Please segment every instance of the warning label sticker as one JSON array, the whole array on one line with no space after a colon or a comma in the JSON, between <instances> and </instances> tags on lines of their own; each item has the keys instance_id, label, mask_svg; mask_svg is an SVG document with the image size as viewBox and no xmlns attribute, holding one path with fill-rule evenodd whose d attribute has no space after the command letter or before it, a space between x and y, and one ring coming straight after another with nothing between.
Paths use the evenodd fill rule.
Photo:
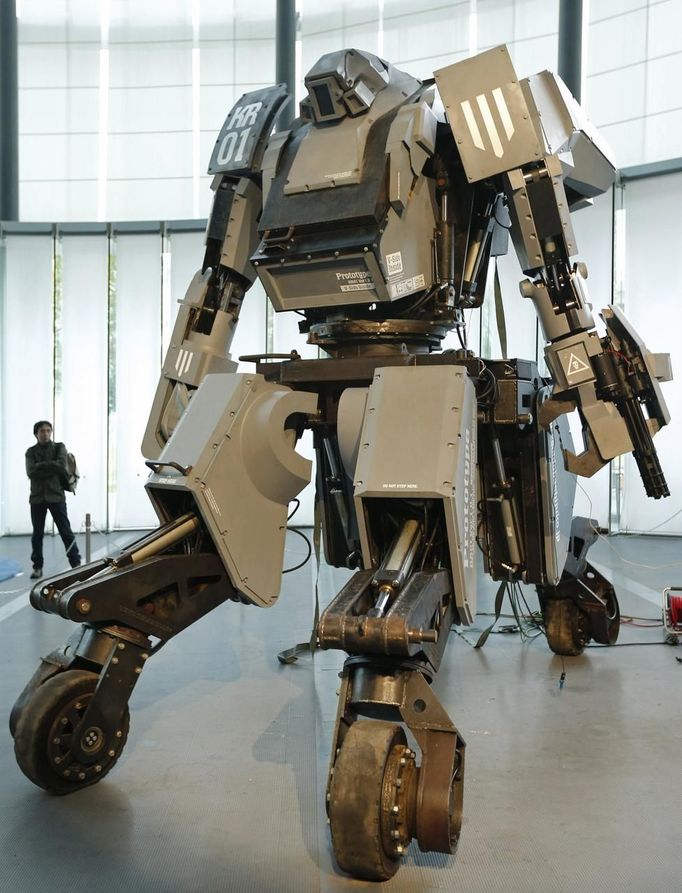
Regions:
<instances>
[{"instance_id":1,"label":"warning label sticker","mask_svg":"<svg viewBox=\"0 0 682 893\"><path fill-rule=\"evenodd\" d=\"M574 377L574 376L587 371L591 371L589 364L579 357L575 353L571 352L565 367L566 374L568 378Z\"/></svg>"},{"instance_id":2,"label":"warning label sticker","mask_svg":"<svg viewBox=\"0 0 682 893\"><path fill-rule=\"evenodd\" d=\"M397 275L403 272L403 266L401 252L397 252L386 255L386 261L387 275L390 276Z\"/></svg>"},{"instance_id":3,"label":"warning label sticker","mask_svg":"<svg viewBox=\"0 0 682 893\"><path fill-rule=\"evenodd\" d=\"M391 298L395 298L404 295L421 288L425 288L425 279L423 274L419 274L419 275L405 279L390 285Z\"/></svg>"}]
</instances>

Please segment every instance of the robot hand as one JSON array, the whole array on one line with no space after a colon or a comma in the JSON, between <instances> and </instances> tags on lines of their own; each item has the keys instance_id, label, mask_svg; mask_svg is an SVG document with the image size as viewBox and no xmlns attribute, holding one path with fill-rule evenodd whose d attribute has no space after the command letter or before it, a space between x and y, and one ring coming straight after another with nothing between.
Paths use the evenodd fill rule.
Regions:
<instances>
[{"instance_id":1,"label":"robot hand","mask_svg":"<svg viewBox=\"0 0 682 893\"><path fill-rule=\"evenodd\" d=\"M568 470L589 477L615 456L631 451L638 466L647 495L657 499L670 495L653 442L653 435L670 420L670 416L658 382L672 379L669 354L651 354L620 309L612 305L601 312L607 333L600 338L594 330L578 332L548 344L544 353L554 381L553 398L544 405L541 422L546 423L561 413L577 408L583 421L585 451L577 456L567 451L565 455Z\"/></svg>"},{"instance_id":2,"label":"robot hand","mask_svg":"<svg viewBox=\"0 0 682 893\"><path fill-rule=\"evenodd\" d=\"M614 403L625 423L633 448L633 455L637 463L647 495L656 498L670 496L653 441L653 435L671 419L660 389L659 381L668 381L672 379L669 354L650 354L620 309L613 306L603 310L601 315L606 325L607 333L601 340L603 352L592 359L597 381L597 393L600 398Z\"/></svg>"}]
</instances>

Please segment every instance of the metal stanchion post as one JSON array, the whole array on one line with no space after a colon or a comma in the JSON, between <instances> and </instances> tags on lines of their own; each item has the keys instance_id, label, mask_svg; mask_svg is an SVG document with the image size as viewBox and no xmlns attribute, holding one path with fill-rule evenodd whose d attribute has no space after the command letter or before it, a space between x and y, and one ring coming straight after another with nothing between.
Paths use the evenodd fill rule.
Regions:
<instances>
[{"instance_id":1,"label":"metal stanchion post","mask_svg":"<svg viewBox=\"0 0 682 893\"><path fill-rule=\"evenodd\" d=\"M86 564L91 563L91 517L90 513L86 513L85 518L85 550Z\"/></svg>"}]
</instances>

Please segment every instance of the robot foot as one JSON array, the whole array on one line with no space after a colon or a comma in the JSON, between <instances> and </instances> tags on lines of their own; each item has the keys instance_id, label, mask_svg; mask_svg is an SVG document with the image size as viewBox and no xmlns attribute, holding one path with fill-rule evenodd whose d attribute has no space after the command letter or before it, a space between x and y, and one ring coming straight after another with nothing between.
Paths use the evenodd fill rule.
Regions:
<instances>
[{"instance_id":1,"label":"robot foot","mask_svg":"<svg viewBox=\"0 0 682 893\"><path fill-rule=\"evenodd\" d=\"M64 646L44 659L14 705L9 721L18 765L30 781L54 794L65 794L97 782L113 767L127 738L129 724L128 701L147 658L152 654L151 637L158 640L154 650L218 605L236 595L218 555L212 552L168 552L197 530L198 518L190 514L168 523L113 558L104 558L39 582L30 592L33 608L77 622L79 628Z\"/></svg>"},{"instance_id":2,"label":"robot foot","mask_svg":"<svg viewBox=\"0 0 682 893\"><path fill-rule=\"evenodd\" d=\"M83 626L63 648L44 659L14 705L10 718L10 730L14 739L15 756L20 769L35 784L53 794L67 794L97 782L111 770L119 758L127 739L130 722L128 700L149 653L149 640L134 631L120 628L100 629Z\"/></svg>"},{"instance_id":3,"label":"robot foot","mask_svg":"<svg viewBox=\"0 0 682 893\"><path fill-rule=\"evenodd\" d=\"M620 612L617 598L611 583L586 561L582 573L577 577L565 571L557 587L537 587L545 628L545 632L550 649L558 655L573 656L581 654L588 643L592 640L605 645L613 645L618 637L620 625Z\"/></svg>"},{"instance_id":4,"label":"robot foot","mask_svg":"<svg viewBox=\"0 0 682 893\"><path fill-rule=\"evenodd\" d=\"M395 874L414 837L422 851L455 852L461 826L465 744L429 686L421 665L370 661L364 658L350 658L345 664L327 793L327 807L334 851L339 868L357 878L378 881L387 880ZM417 750L408 745L405 726L415 739ZM358 714L371 718L358 720Z\"/></svg>"},{"instance_id":5,"label":"robot foot","mask_svg":"<svg viewBox=\"0 0 682 893\"><path fill-rule=\"evenodd\" d=\"M129 727L129 716L127 708L119 724L120 728L108 735L101 727L89 725L84 729L83 717L95 694L98 680L97 674L86 670L68 670L48 679L25 704L16 725L15 736L15 755L20 769L33 783L54 794L66 794L96 782L106 775L116 763L126 741ZM72 744L77 741L81 750L92 752L92 759L85 760L74 755Z\"/></svg>"}]
</instances>

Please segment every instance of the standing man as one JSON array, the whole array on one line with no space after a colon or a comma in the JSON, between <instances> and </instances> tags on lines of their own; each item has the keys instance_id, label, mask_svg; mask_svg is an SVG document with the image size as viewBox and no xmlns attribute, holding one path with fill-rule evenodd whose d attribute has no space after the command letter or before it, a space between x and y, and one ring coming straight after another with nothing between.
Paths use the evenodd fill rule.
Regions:
<instances>
[{"instance_id":1,"label":"standing man","mask_svg":"<svg viewBox=\"0 0 682 893\"><path fill-rule=\"evenodd\" d=\"M46 515L49 510L61 536L71 568L81 564L81 559L76 541L68 519L64 486L68 477L67 452L64 443L53 443L52 438L52 424L48 421L42 420L35 423L33 430L37 443L26 451L26 471L31 483L30 492L30 502L33 531L31 560L33 567L30 579L38 579L42 576L43 566L43 540Z\"/></svg>"}]
</instances>

